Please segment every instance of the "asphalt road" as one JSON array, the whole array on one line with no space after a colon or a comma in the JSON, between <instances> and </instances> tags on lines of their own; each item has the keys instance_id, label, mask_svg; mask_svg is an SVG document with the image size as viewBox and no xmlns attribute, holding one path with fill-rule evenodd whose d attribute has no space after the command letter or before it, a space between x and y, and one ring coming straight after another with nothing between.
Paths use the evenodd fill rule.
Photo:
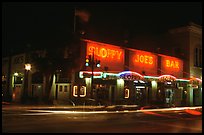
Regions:
<instances>
[{"instance_id":1,"label":"asphalt road","mask_svg":"<svg viewBox=\"0 0 204 135\"><path fill-rule=\"evenodd\" d=\"M163 110L155 109L151 110L119 111L87 111L89 112L81 111L74 111L45 108L23 107L15 107L4 106L2 109L2 132L5 133L202 133L202 110L189 110Z\"/></svg>"}]
</instances>

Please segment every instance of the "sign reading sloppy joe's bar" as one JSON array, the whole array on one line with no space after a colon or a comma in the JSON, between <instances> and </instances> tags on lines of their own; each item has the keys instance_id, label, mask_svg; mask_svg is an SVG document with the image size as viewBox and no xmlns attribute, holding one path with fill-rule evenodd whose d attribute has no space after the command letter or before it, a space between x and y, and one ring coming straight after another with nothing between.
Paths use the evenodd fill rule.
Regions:
<instances>
[{"instance_id":1,"label":"sign reading sloppy joe's bar","mask_svg":"<svg viewBox=\"0 0 204 135\"><path fill-rule=\"evenodd\" d=\"M96 42L94 41L87 41L87 48L86 55L93 55L94 53L94 59L100 60L102 69L103 68L107 66L109 71L123 71L124 67L124 50L120 47L108 44Z\"/></svg>"}]
</instances>

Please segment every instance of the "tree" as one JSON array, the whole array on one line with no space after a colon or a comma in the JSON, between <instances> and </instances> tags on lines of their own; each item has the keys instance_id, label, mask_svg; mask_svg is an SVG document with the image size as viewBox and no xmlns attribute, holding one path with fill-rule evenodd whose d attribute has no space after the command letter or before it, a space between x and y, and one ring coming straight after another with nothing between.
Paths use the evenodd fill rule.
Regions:
<instances>
[{"instance_id":1,"label":"tree","mask_svg":"<svg viewBox=\"0 0 204 135\"><path fill-rule=\"evenodd\" d=\"M49 100L49 96L50 94L53 81L53 78L56 73L56 71L63 71L62 74L64 77L72 79L71 78L72 76L71 75L77 71L80 70L80 65L79 61L80 57L80 42L76 41L78 40L72 40L74 41L70 43L69 46L60 47L56 46L51 48L47 48L44 50L42 50L34 51L31 55L32 62L37 72L40 72L43 76L43 81L45 85L45 93L44 98L45 96L45 101L48 102ZM65 58L65 50L67 54Z\"/></svg>"},{"instance_id":2,"label":"tree","mask_svg":"<svg viewBox=\"0 0 204 135\"><path fill-rule=\"evenodd\" d=\"M32 52L31 57L33 66L35 67L36 71L42 74L43 76L43 81L45 85L44 87L45 89L45 101L48 101L49 97L49 92L50 94L53 78L53 76L56 70L58 64L57 61L58 57L54 57L54 56L58 56L57 53L57 51L52 51L51 47L50 49L43 50L37 51Z\"/></svg>"}]
</instances>

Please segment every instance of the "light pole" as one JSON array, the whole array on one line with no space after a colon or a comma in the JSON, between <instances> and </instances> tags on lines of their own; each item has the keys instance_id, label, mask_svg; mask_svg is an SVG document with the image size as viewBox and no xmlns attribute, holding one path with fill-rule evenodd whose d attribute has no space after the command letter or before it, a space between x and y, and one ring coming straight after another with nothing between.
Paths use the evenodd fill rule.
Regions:
<instances>
[{"instance_id":1,"label":"light pole","mask_svg":"<svg viewBox=\"0 0 204 135\"><path fill-rule=\"evenodd\" d=\"M27 99L28 93L27 95L28 91L28 78L29 72L31 69L31 64L27 63L26 65L25 63L25 76L24 89L24 93L23 100Z\"/></svg>"},{"instance_id":2,"label":"light pole","mask_svg":"<svg viewBox=\"0 0 204 135\"><path fill-rule=\"evenodd\" d=\"M94 59L94 52L93 50L92 55L90 55L86 56L86 60L85 64L86 66L91 68L91 85L90 98L93 98L93 90L94 80L93 82L94 78L94 67L99 68L100 68L100 60Z\"/></svg>"},{"instance_id":3,"label":"light pole","mask_svg":"<svg viewBox=\"0 0 204 135\"><path fill-rule=\"evenodd\" d=\"M91 100L93 97L93 83L94 85L93 80L94 73L93 75L94 67L94 63L95 65L94 60L94 50L91 58L91 69L92 73L91 78Z\"/></svg>"}]
</instances>

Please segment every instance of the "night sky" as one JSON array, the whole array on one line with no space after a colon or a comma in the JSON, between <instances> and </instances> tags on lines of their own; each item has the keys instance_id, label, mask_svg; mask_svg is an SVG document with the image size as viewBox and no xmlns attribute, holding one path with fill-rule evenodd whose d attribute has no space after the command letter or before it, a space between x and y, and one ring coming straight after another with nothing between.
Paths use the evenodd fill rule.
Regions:
<instances>
[{"instance_id":1,"label":"night sky","mask_svg":"<svg viewBox=\"0 0 204 135\"><path fill-rule=\"evenodd\" d=\"M168 29L187 25L189 22L193 22L202 26L202 2L148 2L144 3L140 2L128 3L122 3L118 2L114 3L109 2L105 3L95 2L90 3L86 2L82 3L68 3L61 2L57 3L49 2L46 3L42 2L37 3L27 2L28 3L15 2L11 3L2 3L2 55L4 56L8 54L8 52L22 51L27 46L37 47L60 46L67 45L74 30L74 8L88 10L91 16L88 23L86 23L86 31L88 35L94 39L103 39L112 40L110 39L118 40L129 37L133 38L138 35L146 33L151 34L156 34L166 32Z\"/></svg>"}]
</instances>

